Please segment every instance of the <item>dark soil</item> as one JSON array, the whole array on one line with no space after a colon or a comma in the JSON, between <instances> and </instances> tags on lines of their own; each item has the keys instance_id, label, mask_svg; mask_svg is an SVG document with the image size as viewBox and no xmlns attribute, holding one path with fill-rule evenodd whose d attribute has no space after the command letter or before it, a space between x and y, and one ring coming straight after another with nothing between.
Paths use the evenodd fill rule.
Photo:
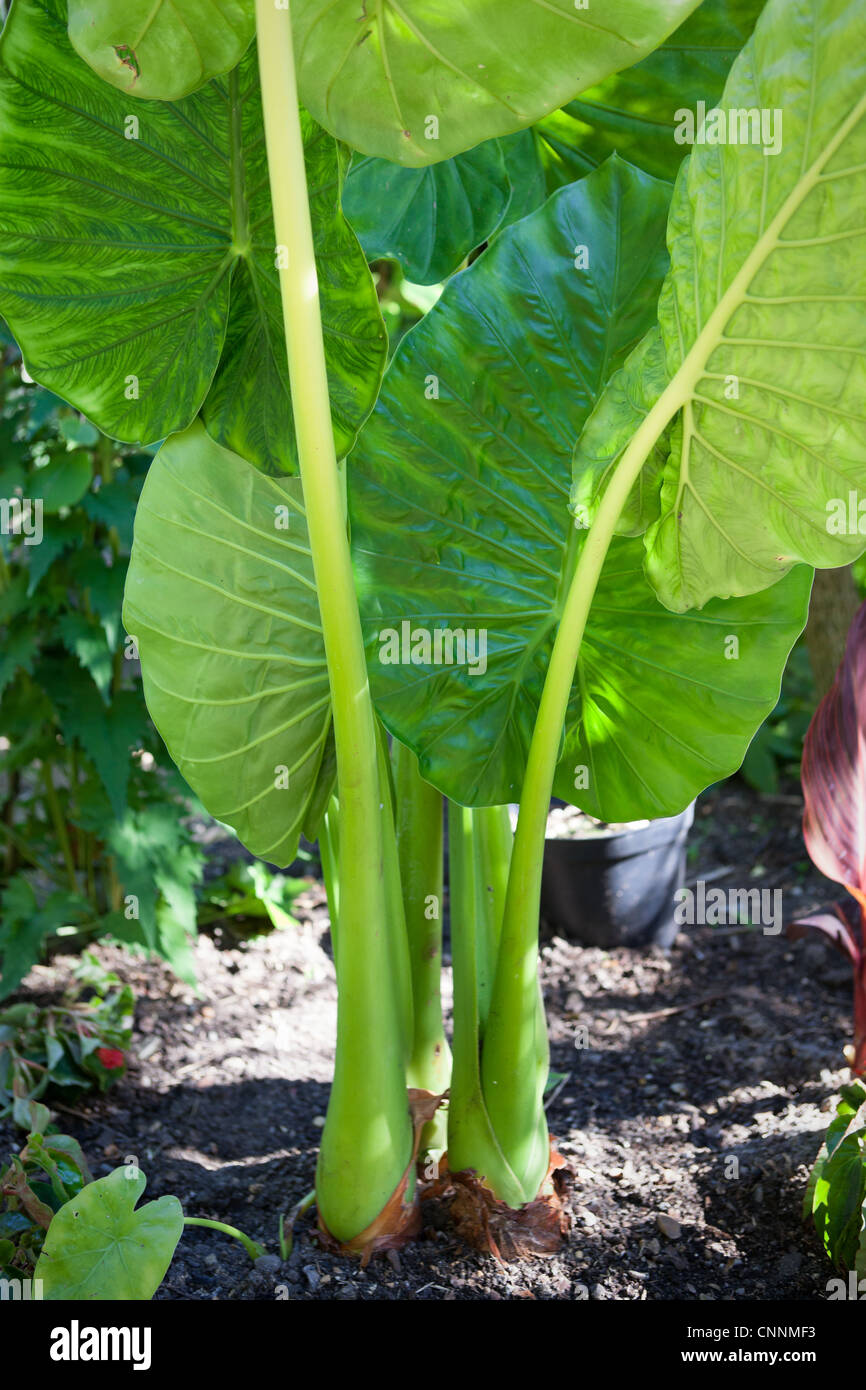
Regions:
<instances>
[{"instance_id":1,"label":"dark soil","mask_svg":"<svg viewBox=\"0 0 866 1390\"><path fill-rule=\"evenodd\" d=\"M563 1074L549 1106L550 1123L569 1166L571 1234L557 1257L503 1267L460 1246L448 1227L447 1199L427 1202L423 1237L398 1255L375 1258L365 1271L316 1247L311 1214L300 1221L293 1255L281 1267L277 1254L255 1269L239 1245L219 1234L195 1229L185 1235L157 1299L433 1299L822 1300L832 1271L799 1214L804 1182L846 1071L841 1052L850 1035L851 983L847 964L820 943L795 943L752 927L684 927L672 952L583 949L555 937L542 948L542 971L551 1029L552 1067ZM174 980L165 968L106 947L99 954L133 984L138 1000L130 1075L104 1099L86 1098L58 1118L81 1141L98 1176L133 1155L148 1175L150 1196L176 1192L187 1213L234 1223L278 1253L277 1219L311 1187L331 1068L336 996L323 891L315 881L297 906L303 927L239 943L215 931L197 945L200 995ZM834 888L809 868L800 836L797 794L759 801L741 783L731 781L702 797L690 843L690 872L721 886L782 888L786 920L835 896ZM31 988L40 998L63 987L70 962L59 959L31 976ZM0 1125L0 1153L19 1146L22 1139Z\"/></svg>"}]
</instances>

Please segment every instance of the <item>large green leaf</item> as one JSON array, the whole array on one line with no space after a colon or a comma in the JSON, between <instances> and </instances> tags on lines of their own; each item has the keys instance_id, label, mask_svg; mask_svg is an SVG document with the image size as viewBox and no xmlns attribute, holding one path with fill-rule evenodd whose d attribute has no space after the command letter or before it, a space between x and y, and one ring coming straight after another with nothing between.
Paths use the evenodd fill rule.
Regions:
<instances>
[{"instance_id":1,"label":"large green leaf","mask_svg":"<svg viewBox=\"0 0 866 1390\"><path fill-rule=\"evenodd\" d=\"M344 188L343 207L370 261L384 256L399 261L411 282L435 285L456 270L467 255L489 237L502 220L511 199L511 187L500 142L493 139L461 155L424 168L409 168L381 159L355 156Z\"/></svg>"},{"instance_id":2,"label":"large green leaf","mask_svg":"<svg viewBox=\"0 0 866 1390\"><path fill-rule=\"evenodd\" d=\"M232 826L250 851L283 867L293 859L300 828L314 794L330 725L329 685L299 478L269 478L214 442L199 424L163 445L149 471L140 500L126 588L123 624L137 640L148 709L177 766L212 815Z\"/></svg>"},{"instance_id":3,"label":"large green leaf","mask_svg":"<svg viewBox=\"0 0 866 1390\"><path fill-rule=\"evenodd\" d=\"M678 112L703 100L710 107L720 97L731 64L750 35L764 0L707 0L654 52L634 66L616 74L531 128L422 169L407 168L381 159L356 156L344 189L343 206L369 258L392 257L401 263L410 281L435 284L454 271L469 252L500 228L540 207L548 193L583 176L615 151L657 177L673 180L688 148L674 139Z\"/></svg>"},{"instance_id":4,"label":"large green leaf","mask_svg":"<svg viewBox=\"0 0 866 1390\"><path fill-rule=\"evenodd\" d=\"M255 34L254 0L69 0L68 33L74 48L99 76L131 96L150 99L176 100L192 93L212 78L224 74L237 65Z\"/></svg>"},{"instance_id":5,"label":"large green leaf","mask_svg":"<svg viewBox=\"0 0 866 1390\"><path fill-rule=\"evenodd\" d=\"M661 353L641 351L600 401L575 457L574 504L590 517L612 463L663 389L666 406L656 413L659 429L676 413L658 502L643 511L649 575L664 604L676 610L703 604L712 596L744 595L771 584L799 561L828 568L853 560L864 548L855 494L866 485L866 371L866 258L864 254L866 191L866 10L859 0L771 0L731 74L720 106L725 113L763 109L771 142L774 121L782 121L780 150L767 154L761 144L696 144L677 181L667 234L673 260L658 310ZM849 516L849 493L854 492L854 523Z\"/></svg>"},{"instance_id":6,"label":"large green leaf","mask_svg":"<svg viewBox=\"0 0 866 1390\"><path fill-rule=\"evenodd\" d=\"M377 407L349 461L351 528L374 697L388 727L419 754L423 776L462 803L487 804L517 799L567 575L580 542L565 509L572 442L606 376L621 362L649 320L666 264L663 237L667 187L614 158L589 177L560 191L539 211L500 235L483 257L446 287L440 301L398 348ZM659 605L641 572L641 541L618 541L610 551L586 635L571 700L555 790L595 814L615 820L677 812L706 784L736 768L753 733L775 703L786 656L805 619L810 573L801 570L767 596L710 608L684 621ZM476 664L391 664L387 630L401 634L421 629L474 630ZM591 245L589 270L575 269L575 246ZM486 634L486 672L478 659L482 629ZM577 766L588 769L587 786L575 787Z\"/></svg>"},{"instance_id":7,"label":"large green leaf","mask_svg":"<svg viewBox=\"0 0 866 1390\"><path fill-rule=\"evenodd\" d=\"M302 100L320 123L361 152L415 167L436 162L487 140L526 127L605 77L644 58L695 6L695 0L610 0L604 6L576 5L574 0L532 0L468 0L437 6L417 0L379 0L368 8L356 0L294 0L293 21Z\"/></svg>"},{"instance_id":8,"label":"large green leaf","mask_svg":"<svg viewBox=\"0 0 866 1390\"><path fill-rule=\"evenodd\" d=\"M204 403L205 422L215 437L267 471L293 470L295 451L255 51L223 82L218 78L182 102L137 104L99 79L79 58L66 38L63 0L17 0L0 40L0 305L33 376L90 416L107 434L126 441L154 441L189 424ZM376 396L387 340L364 256L340 209L340 184L346 156L304 112L304 134L317 255L332 410L338 454L345 453Z\"/></svg>"},{"instance_id":9,"label":"large green leaf","mask_svg":"<svg viewBox=\"0 0 866 1390\"><path fill-rule=\"evenodd\" d=\"M584 175L615 151L635 165L661 178L673 179L689 147L676 143L677 113L686 107L694 110L701 99L709 109L721 95L729 69L754 28L765 0L705 0L657 50L634 66L616 74L540 122L535 131L550 190Z\"/></svg>"},{"instance_id":10,"label":"large green leaf","mask_svg":"<svg viewBox=\"0 0 866 1390\"><path fill-rule=\"evenodd\" d=\"M62 1206L52 1219L34 1275L42 1282L43 1298L55 1301L149 1301L162 1282L184 1229L181 1204L175 1196L165 1196L134 1209L146 1186L146 1178L139 1169L126 1165L91 1183Z\"/></svg>"}]
</instances>

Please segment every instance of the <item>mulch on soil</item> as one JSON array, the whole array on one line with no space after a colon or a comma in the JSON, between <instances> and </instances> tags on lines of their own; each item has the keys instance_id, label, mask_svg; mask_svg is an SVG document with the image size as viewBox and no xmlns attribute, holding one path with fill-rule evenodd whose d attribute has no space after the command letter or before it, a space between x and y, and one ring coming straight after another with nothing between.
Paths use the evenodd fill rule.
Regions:
<instances>
[{"instance_id":1,"label":"mulch on soil","mask_svg":"<svg viewBox=\"0 0 866 1390\"><path fill-rule=\"evenodd\" d=\"M502 1266L461 1246L449 1227L447 1199L426 1202L423 1235L412 1247L374 1259L363 1273L356 1262L329 1256L316 1245L311 1214L301 1220L290 1260L278 1260L277 1219L311 1189L331 1074L336 997L324 892L316 882L296 905L302 927L234 944L218 930L200 938L196 951L201 994L176 981L159 962L137 960L107 945L98 952L137 992L136 1027L129 1076L105 1098L86 1097L58 1118L80 1140L98 1177L132 1155L148 1175L148 1197L175 1192L187 1213L234 1223L273 1252L254 1268L240 1246L220 1234L194 1229L184 1236L157 1299L436 1299L813 1300L825 1298L832 1270L799 1214L804 1183L846 1072L841 1052L851 1032L851 979L846 963L820 942L795 943L750 927L685 927L671 952L584 949L555 937L542 946L542 975L550 1022L552 1067L562 1074L549 1107L550 1126L568 1163L571 1233L557 1257ZM810 868L802 845L796 788L768 802L733 780L701 797L690 845L690 875L713 875L713 886L782 888L786 921L842 895ZM30 995L41 999L62 989L71 963L59 958L31 975ZM21 1135L0 1123L0 1155L21 1147Z\"/></svg>"}]
</instances>

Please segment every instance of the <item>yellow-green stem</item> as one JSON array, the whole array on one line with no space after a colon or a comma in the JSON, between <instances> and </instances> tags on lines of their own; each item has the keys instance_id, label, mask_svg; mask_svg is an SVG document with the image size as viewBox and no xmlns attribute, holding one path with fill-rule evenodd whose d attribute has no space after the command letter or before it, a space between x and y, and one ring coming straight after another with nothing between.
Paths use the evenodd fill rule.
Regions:
<instances>
[{"instance_id":1,"label":"yellow-green stem","mask_svg":"<svg viewBox=\"0 0 866 1390\"><path fill-rule=\"evenodd\" d=\"M256 0L259 70L276 239L284 323L298 454L332 695L340 810L340 914L338 960L338 1032L334 1079L315 1182L320 1215L333 1236L347 1242L372 1223L395 1190L411 1157L412 1131L406 1097L398 1003L393 985L384 873L376 733L348 543L344 498L334 449L315 260L293 54L290 8L277 9L272 0Z\"/></svg>"},{"instance_id":2,"label":"yellow-green stem","mask_svg":"<svg viewBox=\"0 0 866 1390\"><path fill-rule=\"evenodd\" d=\"M564 722L585 627L603 565L623 507L656 438L681 404L682 383L673 384L665 391L637 429L612 476L584 542L567 593L544 684L528 756L510 870L495 981L482 1058L482 1081L487 1112L505 1154L525 1189L538 1188L544 1178L548 1160L545 1145L539 1143L539 1133L544 1122L542 1068L536 1065L546 1049L544 1016L538 1005L538 929L543 851L548 811Z\"/></svg>"},{"instance_id":3,"label":"yellow-green stem","mask_svg":"<svg viewBox=\"0 0 866 1390\"><path fill-rule=\"evenodd\" d=\"M408 942L414 1012L413 1040L407 1074L410 1085L441 1094L450 1083L451 1055L444 1033L441 1003L442 906L443 882L443 796L421 777L416 756L410 749L396 742L393 751L396 791L396 835ZM446 1115L441 1107L422 1135L422 1148L445 1148Z\"/></svg>"}]
</instances>

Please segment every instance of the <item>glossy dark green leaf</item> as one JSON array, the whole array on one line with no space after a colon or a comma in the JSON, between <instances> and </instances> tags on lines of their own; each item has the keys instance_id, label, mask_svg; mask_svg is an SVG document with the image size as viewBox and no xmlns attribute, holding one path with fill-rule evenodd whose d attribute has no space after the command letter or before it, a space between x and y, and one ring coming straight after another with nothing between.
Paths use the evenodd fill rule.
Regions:
<instances>
[{"instance_id":1,"label":"glossy dark green leaf","mask_svg":"<svg viewBox=\"0 0 866 1390\"><path fill-rule=\"evenodd\" d=\"M500 226L500 231L534 211L545 201L547 194L544 171L538 152L535 129L531 128L499 139L512 192L504 220Z\"/></svg>"},{"instance_id":2,"label":"glossy dark green leaf","mask_svg":"<svg viewBox=\"0 0 866 1390\"><path fill-rule=\"evenodd\" d=\"M44 1299L54 1301L149 1301L163 1280L183 1231L183 1211L175 1196L165 1196L135 1208L147 1185L143 1172L128 1164L87 1185L57 1212L48 1231L34 1275L42 1281Z\"/></svg>"},{"instance_id":3,"label":"glossy dark green leaf","mask_svg":"<svg viewBox=\"0 0 866 1390\"><path fill-rule=\"evenodd\" d=\"M198 423L162 447L149 471L138 508L124 604L124 626L137 639L148 709L180 771L212 815L232 826L250 851L283 867L293 859L299 832L314 794L330 725L330 694L300 480L268 477L216 444Z\"/></svg>"},{"instance_id":4,"label":"glossy dark green leaf","mask_svg":"<svg viewBox=\"0 0 866 1390\"><path fill-rule=\"evenodd\" d=\"M216 79L184 101L135 103L92 73L68 43L62 0L17 0L0 40L0 307L18 341L31 375L79 408L112 437L132 442L158 440L188 425L202 407L213 435L270 473L294 468L295 452L255 51L226 80ZM305 112L303 123L336 445L343 455L374 400L386 350L386 335L363 254L340 209L340 182L346 157Z\"/></svg>"},{"instance_id":5,"label":"glossy dark green leaf","mask_svg":"<svg viewBox=\"0 0 866 1390\"><path fill-rule=\"evenodd\" d=\"M571 445L606 377L626 355L649 320L666 263L663 235L668 188L614 158L586 179L559 191L542 209L502 234L470 269L450 282L434 310L406 337L389 369L379 403L349 461L351 527L374 696L388 727L419 754L423 776L462 803L489 804L517 799L567 574L581 540L565 513ZM744 602L715 605L683 622L659 605L642 573L642 542L622 540L612 546L589 622L571 701L555 791L607 820L623 820L679 812L703 786L736 769L755 730L776 702L785 658L805 619L810 574L803 569L768 594ZM413 630L475 634L464 664L448 664L444 638L440 665L424 660L423 639L408 664L391 664L394 632L402 656L403 623ZM575 247L590 246L589 268L576 269Z\"/></svg>"},{"instance_id":6,"label":"glossy dark green leaf","mask_svg":"<svg viewBox=\"0 0 866 1390\"><path fill-rule=\"evenodd\" d=\"M399 261L411 282L435 285L455 271L470 252L490 236L502 220L511 199L511 187L500 141L492 140L456 157L422 168L408 168L383 159L355 156L344 188L342 205L360 240L369 261L385 257Z\"/></svg>"},{"instance_id":7,"label":"glossy dark green leaf","mask_svg":"<svg viewBox=\"0 0 866 1390\"><path fill-rule=\"evenodd\" d=\"M369 8L355 0L292 0L301 99L321 124L359 151L411 166L427 165L468 149L488 139L524 128L609 75L640 60L669 34L696 5L693 0L608 0L603 6L577 5L570 0L464 0L446 5L431 5L423 0L385 0Z\"/></svg>"},{"instance_id":8,"label":"glossy dark green leaf","mask_svg":"<svg viewBox=\"0 0 866 1390\"><path fill-rule=\"evenodd\" d=\"M730 66L749 37L765 0L705 0L656 50L634 66L617 73L540 122L535 131L550 191L585 174L615 151L630 162L660 178L673 179L689 146L676 143L677 116L685 107L695 111L700 100L710 109L721 95Z\"/></svg>"},{"instance_id":9,"label":"glossy dark green leaf","mask_svg":"<svg viewBox=\"0 0 866 1390\"><path fill-rule=\"evenodd\" d=\"M99 76L129 95L147 99L177 100L195 91L211 78L225 74L239 63L254 34L254 0L69 0L68 33L74 48Z\"/></svg>"},{"instance_id":10,"label":"glossy dark green leaf","mask_svg":"<svg viewBox=\"0 0 866 1390\"><path fill-rule=\"evenodd\" d=\"M647 429L654 435L672 418L659 495L648 516L644 509L648 573L663 602L676 611L703 604L711 597L748 594L773 583L799 561L830 568L854 560L866 546L859 496L866 485L866 415L863 410L866 349L864 211L866 204L866 12L860 0L770 0L726 84L719 117L708 123L677 180L667 231L673 261L659 300L656 355L641 349L601 399L575 454L574 504L591 517L613 462L663 390L666 408Z\"/></svg>"}]
</instances>

